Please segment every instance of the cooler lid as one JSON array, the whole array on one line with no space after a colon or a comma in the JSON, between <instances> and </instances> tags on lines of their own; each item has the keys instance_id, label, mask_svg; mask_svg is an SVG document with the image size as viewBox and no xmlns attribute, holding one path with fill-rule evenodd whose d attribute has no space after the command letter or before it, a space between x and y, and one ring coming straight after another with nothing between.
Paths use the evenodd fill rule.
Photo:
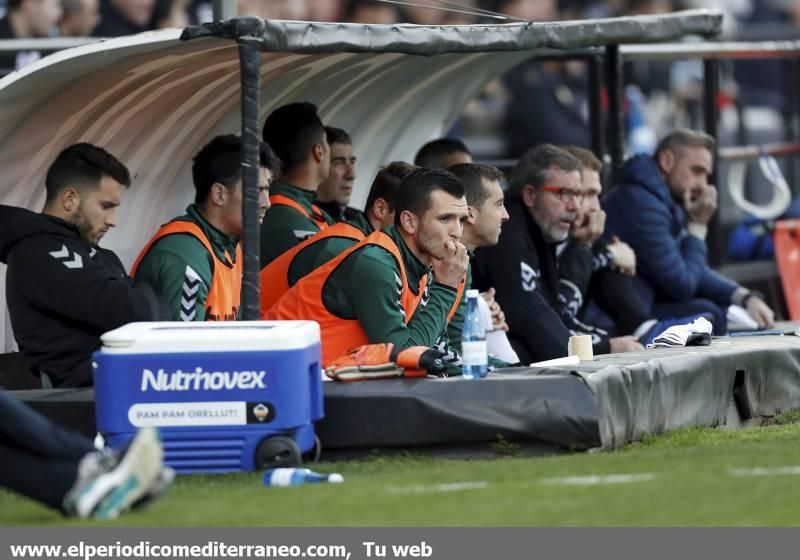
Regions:
<instances>
[{"instance_id":1,"label":"cooler lid","mask_svg":"<svg viewBox=\"0 0 800 560\"><path fill-rule=\"evenodd\" d=\"M320 342L320 327L315 321L231 321L229 322L149 322L131 323L101 335L102 352L123 354L144 353L207 352L236 351L263 351L301 349Z\"/></svg>"}]
</instances>

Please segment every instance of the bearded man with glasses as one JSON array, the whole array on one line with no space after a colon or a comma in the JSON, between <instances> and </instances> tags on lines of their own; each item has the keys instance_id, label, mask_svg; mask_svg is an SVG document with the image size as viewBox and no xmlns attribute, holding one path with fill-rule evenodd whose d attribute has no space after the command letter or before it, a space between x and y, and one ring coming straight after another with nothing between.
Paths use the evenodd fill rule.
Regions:
<instances>
[{"instance_id":1,"label":"bearded man with glasses","mask_svg":"<svg viewBox=\"0 0 800 560\"><path fill-rule=\"evenodd\" d=\"M578 217L583 195L580 161L565 150L549 144L541 144L527 151L517 163L510 175L507 207L510 219L503 229L497 246L477 249L473 266L473 285L482 290L495 286L497 301L506 313L510 342L523 363L566 356L568 340L571 335L587 334L592 335L596 354L642 350L642 345L632 336L611 338L606 331L582 323L562 310L573 303L559 297L559 260L556 254L557 247L568 239ZM568 243L562 253L561 260L581 260L584 255L570 253L586 252L591 261L591 248L583 244ZM602 228L602 224L590 223L585 227ZM592 274L589 267L584 273ZM588 277L575 282L588 281Z\"/></svg>"}]
</instances>

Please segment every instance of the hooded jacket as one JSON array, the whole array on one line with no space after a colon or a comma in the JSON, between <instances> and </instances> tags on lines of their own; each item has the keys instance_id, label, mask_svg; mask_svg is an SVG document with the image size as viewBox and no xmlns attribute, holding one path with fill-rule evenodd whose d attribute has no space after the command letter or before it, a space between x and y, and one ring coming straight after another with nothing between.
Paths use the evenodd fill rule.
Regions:
<instances>
[{"instance_id":1,"label":"hooded jacket","mask_svg":"<svg viewBox=\"0 0 800 560\"><path fill-rule=\"evenodd\" d=\"M134 288L120 260L112 251L91 245L81 238L76 227L58 218L0 204L0 262L7 264L6 296L11 322L17 343L32 365L35 373L45 372L56 387L76 387L92 385L91 353L100 347L100 335L130 322L156 320L162 317L160 303L150 288Z\"/></svg>"},{"instance_id":2,"label":"hooded jacket","mask_svg":"<svg viewBox=\"0 0 800 560\"><path fill-rule=\"evenodd\" d=\"M731 303L731 296L739 285L713 271L707 264L707 247L705 241L688 233L686 228L687 216L681 205L675 201L653 157L641 155L628 160L621 171L620 184L604 199L603 206L607 214L606 231L607 236L616 235L632 247L637 255L636 285L643 301L650 309L655 301L682 302L697 298L708 298L724 308Z\"/></svg>"}]
</instances>

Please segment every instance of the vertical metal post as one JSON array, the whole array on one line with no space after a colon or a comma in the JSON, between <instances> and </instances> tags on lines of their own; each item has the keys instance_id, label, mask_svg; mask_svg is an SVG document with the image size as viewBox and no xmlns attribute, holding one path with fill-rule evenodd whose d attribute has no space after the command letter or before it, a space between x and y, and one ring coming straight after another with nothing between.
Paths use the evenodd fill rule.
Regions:
<instances>
[{"instance_id":1,"label":"vertical metal post","mask_svg":"<svg viewBox=\"0 0 800 560\"><path fill-rule=\"evenodd\" d=\"M260 316L260 288L259 283L260 261L260 229L258 213L258 186L260 163L260 148L259 117L261 78L261 61L260 38L248 36L238 38L241 78L241 105L242 139L241 164L242 168L242 236L244 260L243 269L241 309L240 317L244 320L258 320Z\"/></svg>"},{"instance_id":2,"label":"vertical metal post","mask_svg":"<svg viewBox=\"0 0 800 560\"><path fill-rule=\"evenodd\" d=\"M609 104L608 118L609 150L611 158L611 186L616 184L620 170L624 162L624 129L622 93L623 88L622 79L622 56L618 45L610 45L606 47L605 66L606 78L605 82L607 88Z\"/></svg>"},{"instance_id":3,"label":"vertical metal post","mask_svg":"<svg viewBox=\"0 0 800 560\"><path fill-rule=\"evenodd\" d=\"M800 141L800 58L793 58L785 62L785 87L784 89L787 106L787 112L785 124L786 128L786 141L789 143L795 143ZM800 158L793 157L788 159L789 171L789 184L793 187L793 194L798 194L797 186L800 185Z\"/></svg>"},{"instance_id":4,"label":"vertical metal post","mask_svg":"<svg viewBox=\"0 0 800 560\"><path fill-rule=\"evenodd\" d=\"M589 90L589 119L591 134L591 144L592 150L601 161L605 158L605 141L604 137L605 131L604 125L605 121L603 112L602 101L602 89L603 85L602 76L600 65L602 59L598 55L587 59L588 70Z\"/></svg>"},{"instance_id":5,"label":"vertical metal post","mask_svg":"<svg viewBox=\"0 0 800 560\"><path fill-rule=\"evenodd\" d=\"M228 20L237 16L237 0L213 0L212 6L213 12L213 20L216 22Z\"/></svg>"},{"instance_id":6,"label":"vertical metal post","mask_svg":"<svg viewBox=\"0 0 800 560\"><path fill-rule=\"evenodd\" d=\"M719 145L718 132L718 104L720 69L719 61L715 59L704 60L704 89L703 104L704 126L706 133L717 139L714 150L711 183L716 185L719 176L718 172L719 166L718 149ZM721 229L720 216L722 209L722 196L718 196L718 209L709 223L707 240L709 264L715 267L722 263L725 252L725 245Z\"/></svg>"}]
</instances>

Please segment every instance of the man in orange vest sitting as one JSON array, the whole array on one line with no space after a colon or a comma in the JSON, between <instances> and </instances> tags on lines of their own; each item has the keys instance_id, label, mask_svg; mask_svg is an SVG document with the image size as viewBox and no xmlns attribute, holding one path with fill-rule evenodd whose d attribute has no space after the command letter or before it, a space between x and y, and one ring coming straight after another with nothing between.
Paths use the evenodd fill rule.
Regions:
<instances>
[{"instance_id":1,"label":"man in orange vest sitting","mask_svg":"<svg viewBox=\"0 0 800 560\"><path fill-rule=\"evenodd\" d=\"M390 342L401 348L416 346L433 346L446 327L450 311L454 308L467 268L467 253L460 241L468 210L461 181L448 171L420 168L406 176L399 188L395 206L395 224L382 231L378 231L300 280L265 314L267 319L304 319L317 321L321 328L323 366L327 365L351 348L369 343Z\"/></svg>"},{"instance_id":2,"label":"man in orange vest sitting","mask_svg":"<svg viewBox=\"0 0 800 560\"><path fill-rule=\"evenodd\" d=\"M137 285L148 285L170 305L172 321L235 320L239 311L243 260L239 239L242 229L241 139L235 135L216 136L196 154L192 167L193 181L196 192L195 203L188 207L185 215L175 219L161 227L143 249L133 266L131 273ZM269 147L262 143L260 147L259 194L259 214L262 221L269 206L269 190L273 175L279 172L280 162Z\"/></svg>"},{"instance_id":3,"label":"man in orange vest sitting","mask_svg":"<svg viewBox=\"0 0 800 560\"><path fill-rule=\"evenodd\" d=\"M319 185L328 178L330 166L330 151L324 127L313 104L304 102L285 105L274 110L266 119L263 129L263 139L275 152L283 163L283 173L273 186L270 197L271 207L268 212L268 216L261 228L260 245L260 259L262 268L282 254L307 238L335 223L331 217L314 203Z\"/></svg>"},{"instance_id":4,"label":"man in orange vest sitting","mask_svg":"<svg viewBox=\"0 0 800 560\"><path fill-rule=\"evenodd\" d=\"M404 162L393 162L378 172L372 184L366 203L366 212L355 211L355 217L350 221L338 223L322 231L282 254L261 270L260 276L261 314L264 315L284 293L300 279L345 251L371 234L393 224L395 215L395 199L402 179L417 167Z\"/></svg>"}]
</instances>

